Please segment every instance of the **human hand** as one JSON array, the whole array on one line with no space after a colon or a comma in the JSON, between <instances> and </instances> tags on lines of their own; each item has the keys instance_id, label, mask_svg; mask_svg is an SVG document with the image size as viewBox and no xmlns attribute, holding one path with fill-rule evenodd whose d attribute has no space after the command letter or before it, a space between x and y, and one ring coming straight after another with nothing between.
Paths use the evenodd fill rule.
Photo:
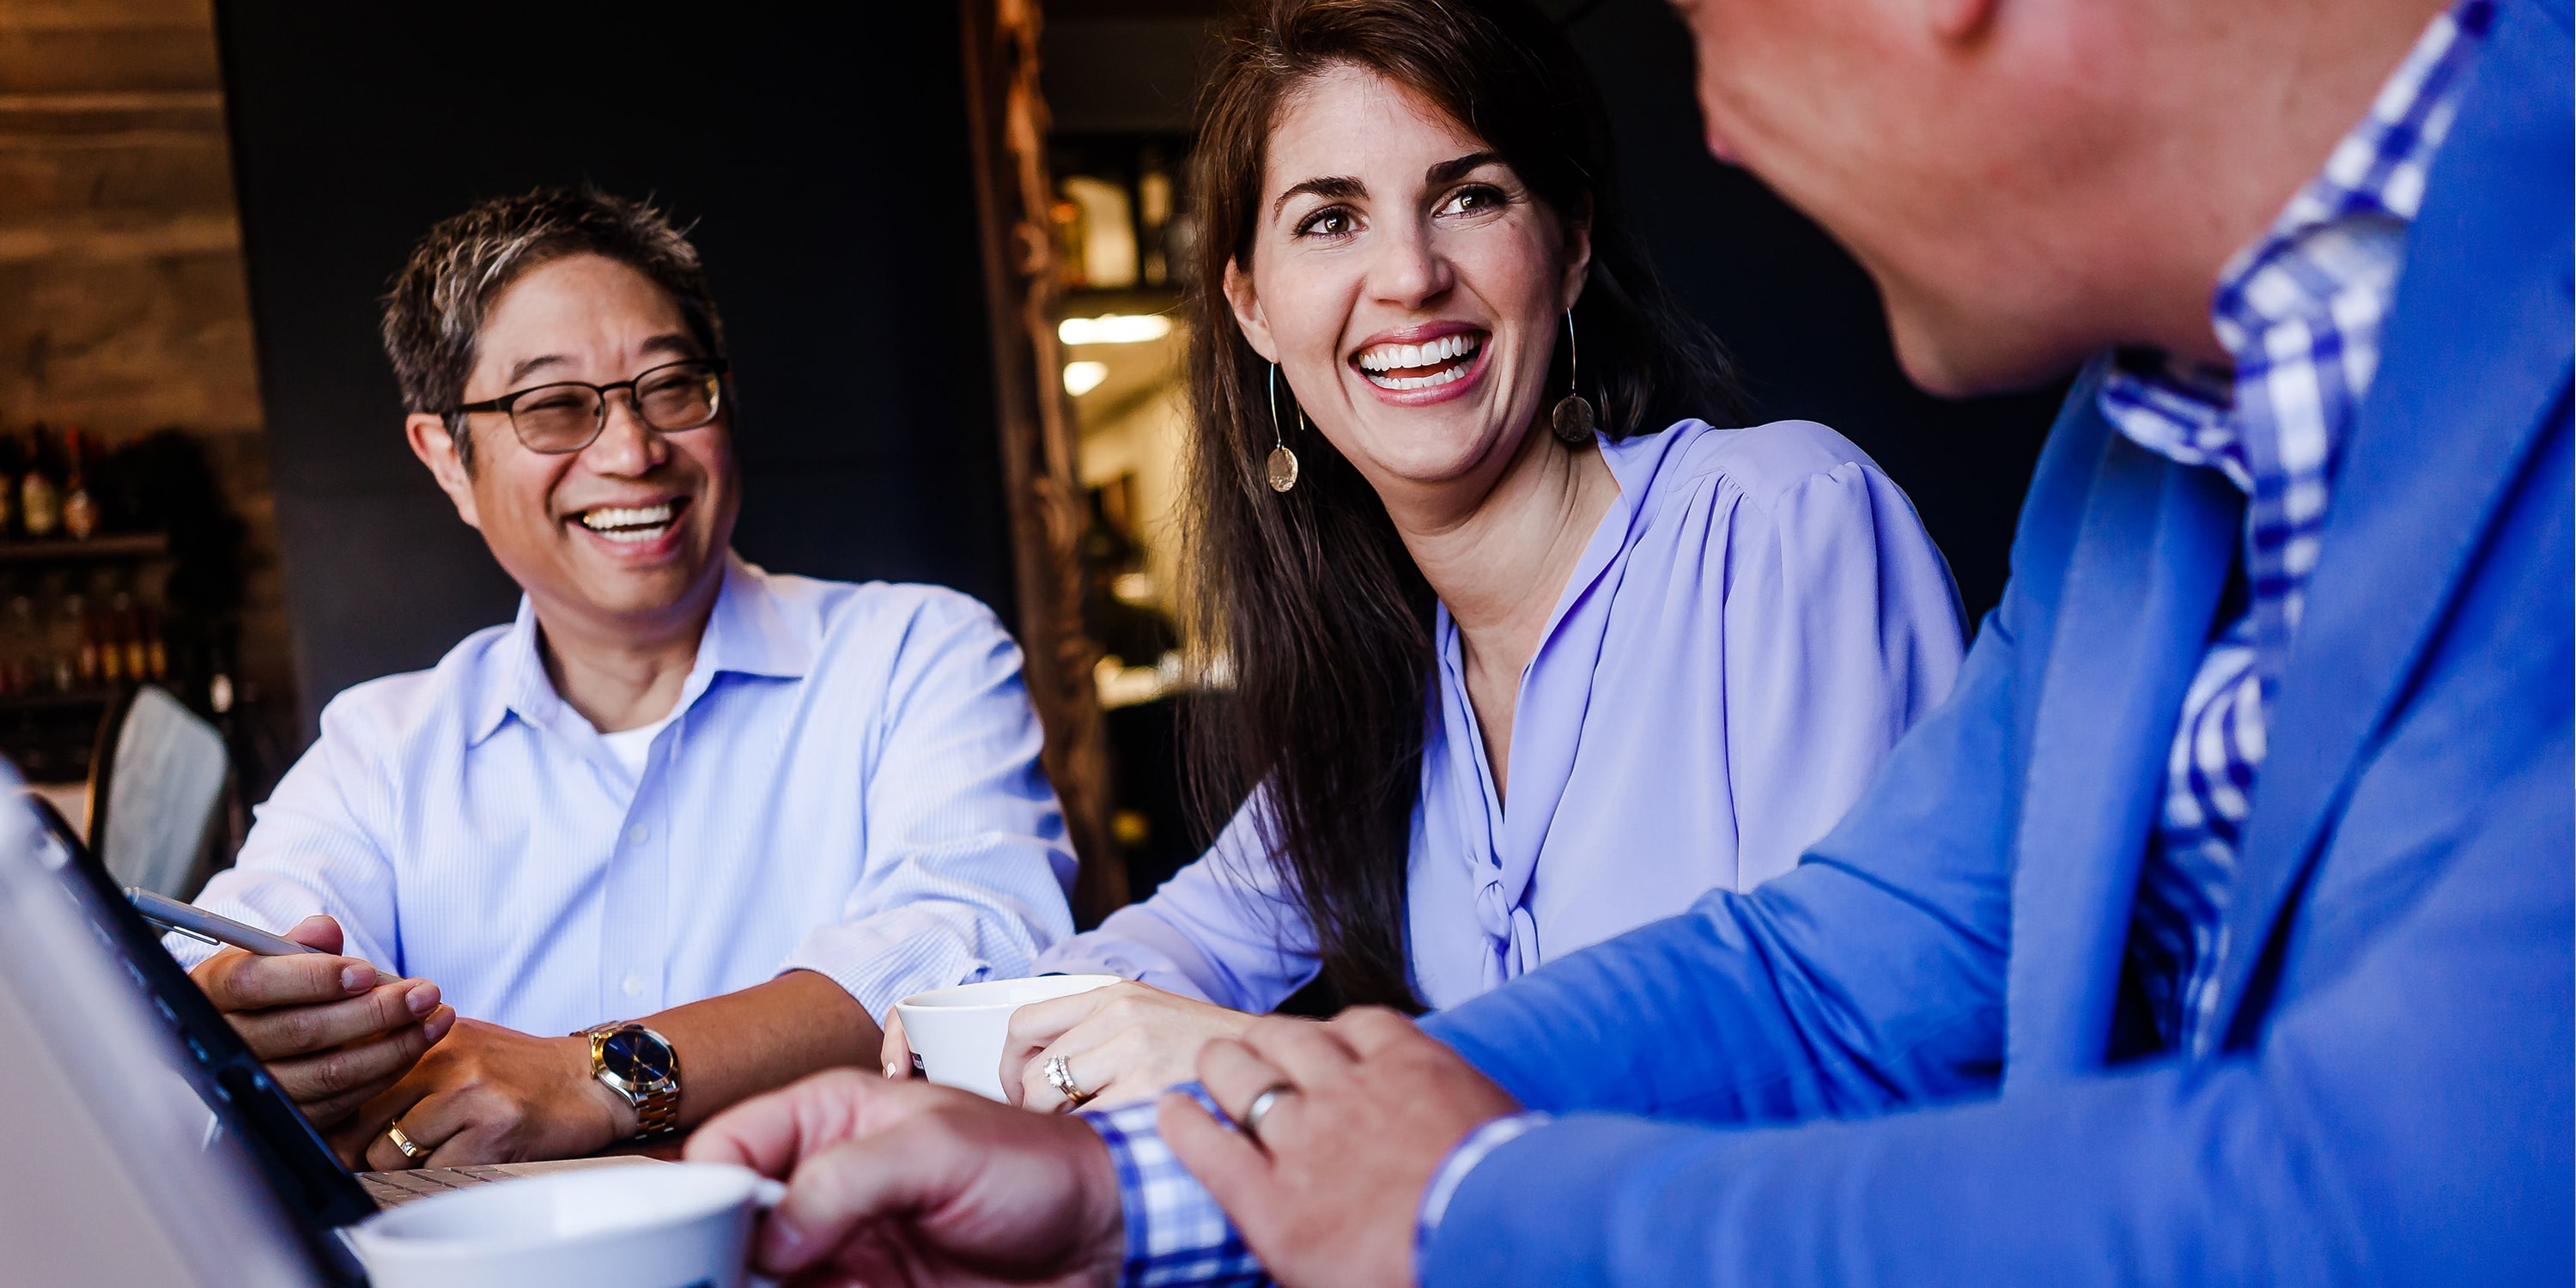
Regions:
<instances>
[{"instance_id":1,"label":"human hand","mask_svg":"<svg viewBox=\"0 0 2576 1288\"><path fill-rule=\"evenodd\" d=\"M1109 1107L1149 1099L1161 1090L1193 1080L1196 1056L1208 1039L1239 1037L1257 1018L1130 980L1067 997L1023 1005L1011 1014L1003 1048L1000 1084L1022 1107L1041 1112L1060 1112L1077 1107ZM1081 1106L1075 1106L1044 1077L1049 1058L1064 1058L1078 1088L1090 1094Z\"/></svg>"},{"instance_id":2,"label":"human hand","mask_svg":"<svg viewBox=\"0 0 2576 1288\"><path fill-rule=\"evenodd\" d=\"M888 1006L881 1029L880 1060L883 1075L890 1079L905 1079L912 1077L912 1055L904 1032L899 1007Z\"/></svg>"},{"instance_id":3,"label":"human hand","mask_svg":"<svg viewBox=\"0 0 2576 1288\"><path fill-rule=\"evenodd\" d=\"M455 1012L441 1003L438 987L429 981L383 976L365 959L340 955L344 938L336 920L316 914L285 932L286 939L320 949L321 953L265 956L229 948L196 965L190 976L314 1125L324 1131L338 1125L362 1104L393 1086L454 1024Z\"/></svg>"},{"instance_id":4,"label":"human hand","mask_svg":"<svg viewBox=\"0 0 2576 1288\"><path fill-rule=\"evenodd\" d=\"M1108 1286L1117 1283L1124 1255L1125 1226L1119 1183L1105 1142L1082 1120L1029 1114L962 1091L918 1082L894 1082L843 1068L818 1074L725 1111L699 1128L685 1148L687 1161L738 1164L790 1183L786 1197L765 1219L755 1238L754 1261L762 1273L808 1281L936 1285L999 1284Z\"/></svg>"},{"instance_id":5,"label":"human hand","mask_svg":"<svg viewBox=\"0 0 2576 1288\"><path fill-rule=\"evenodd\" d=\"M1240 1039L1208 1042L1198 1058L1199 1080L1228 1115L1240 1121L1260 1093L1283 1084L1292 1089L1275 1100L1253 1137L1219 1123L1187 1095L1167 1095L1158 1107L1158 1128L1175 1154L1223 1206L1267 1270L1288 1288L1349 1285L1410 1288L1416 1215L1424 1190L1446 1154L1475 1127L1521 1108L1510 1095L1392 1010L1356 1008L1325 1024L1264 1017Z\"/></svg>"},{"instance_id":6,"label":"human hand","mask_svg":"<svg viewBox=\"0 0 2576 1288\"><path fill-rule=\"evenodd\" d=\"M365 1104L329 1141L350 1165L382 1170L557 1159L587 1155L636 1133L635 1107L593 1077L588 1037L540 1038L481 1021L460 1018L446 1038L392 1088ZM397 1121L411 1141L433 1152L418 1161L406 1157L384 1132Z\"/></svg>"}]
</instances>

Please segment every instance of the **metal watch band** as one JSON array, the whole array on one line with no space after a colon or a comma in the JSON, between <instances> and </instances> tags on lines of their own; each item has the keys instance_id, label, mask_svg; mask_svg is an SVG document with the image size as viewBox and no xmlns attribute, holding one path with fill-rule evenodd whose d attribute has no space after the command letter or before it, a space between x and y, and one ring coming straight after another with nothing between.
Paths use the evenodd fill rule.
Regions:
<instances>
[{"instance_id":1,"label":"metal watch band","mask_svg":"<svg viewBox=\"0 0 2576 1288\"><path fill-rule=\"evenodd\" d=\"M679 1089L675 1086L647 1094L634 1102L638 1117L637 1139L653 1137L675 1132L678 1128Z\"/></svg>"}]
</instances>

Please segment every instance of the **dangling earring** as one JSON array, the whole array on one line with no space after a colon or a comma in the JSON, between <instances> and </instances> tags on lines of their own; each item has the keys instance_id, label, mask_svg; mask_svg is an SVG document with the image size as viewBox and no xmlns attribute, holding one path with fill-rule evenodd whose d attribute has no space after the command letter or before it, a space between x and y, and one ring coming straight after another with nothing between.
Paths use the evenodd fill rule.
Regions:
<instances>
[{"instance_id":1,"label":"dangling earring","mask_svg":"<svg viewBox=\"0 0 2576 1288\"><path fill-rule=\"evenodd\" d=\"M1270 364L1268 380L1269 406L1274 425L1275 444L1267 459L1267 477L1269 485L1275 492L1286 493L1296 485L1299 477L1299 462L1293 451L1285 446L1281 423L1276 409L1276 388L1278 380L1278 363ZM1301 430L1305 427L1301 407L1299 411Z\"/></svg>"},{"instance_id":2,"label":"dangling earring","mask_svg":"<svg viewBox=\"0 0 2576 1288\"><path fill-rule=\"evenodd\" d=\"M1579 357L1571 312L1568 307L1565 317L1569 348L1569 393L1555 405L1552 415L1552 425L1555 436L1569 446L1582 446L1593 441L1596 423L1593 406L1579 393Z\"/></svg>"}]
</instances>

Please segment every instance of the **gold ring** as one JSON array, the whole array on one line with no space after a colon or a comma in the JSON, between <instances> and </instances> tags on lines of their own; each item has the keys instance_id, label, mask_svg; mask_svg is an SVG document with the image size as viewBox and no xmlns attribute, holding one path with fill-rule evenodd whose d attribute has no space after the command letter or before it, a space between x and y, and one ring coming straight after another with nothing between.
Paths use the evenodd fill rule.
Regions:
<instances>
[{"instance_id":1,"label":"gold ring","mask_svg":"<svg viewBox=\"0 0 2576 1288\"><path fill-rule=\"evenodd\" d=\"M426 1158L433 1152L430 1148L421 1145L411 1139L397 1122L387 1126L385 1137L410 1161L417 1162Z\"/></svg>"}]
</instances>

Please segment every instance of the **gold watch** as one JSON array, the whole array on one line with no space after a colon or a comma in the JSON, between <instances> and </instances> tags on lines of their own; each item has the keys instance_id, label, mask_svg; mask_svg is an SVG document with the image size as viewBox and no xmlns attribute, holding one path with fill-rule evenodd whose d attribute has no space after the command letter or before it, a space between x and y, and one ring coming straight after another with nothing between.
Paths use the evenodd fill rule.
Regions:
<instances>
[{"instance_id":1,"label":"gold watch","mask_svg":"<svg viewBox=\"0 0 2576 1288\"><path fill-rule=\"evenodd\" d=\"M654 1030L632 1021L604 1023L576 1033L589 1039L593 1077L631 1103L637 1111L638 1139L667 1134L677 1129L680 1086L677 1054L669 1042Z\"/></svg>"}]
</instances>

